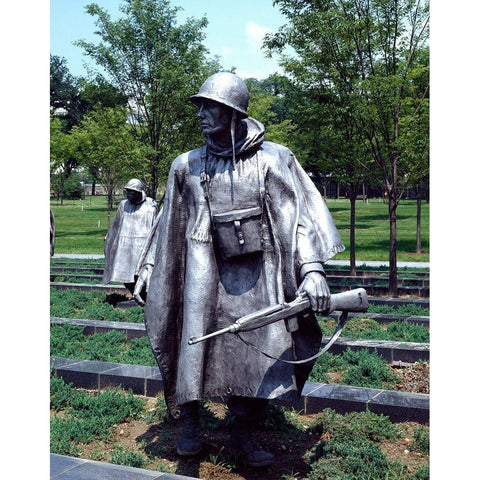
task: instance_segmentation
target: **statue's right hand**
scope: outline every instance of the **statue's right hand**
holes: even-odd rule
[[[147,294],[149,289],[150,284],[150,280],[153,270],[153,266],[150,264],[144,264],[141,269],[136,282],[133,294],[134,299],[140,306],[144,306],[145,302],[141,296],[141,293],[144,287]]]

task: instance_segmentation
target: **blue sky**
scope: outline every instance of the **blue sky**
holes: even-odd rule
[[[218,55],[223,68],[235,67],[237,73],[244,78],[251,77],[264,78],[276,71],[281,71],[276,60],[266,58],[260,47],[265,33],[275,31],[287,21],[270,0],[171,0],[170,5],[182,7],[183,11],[178,14],[178,22],[182,24],[187,17],[201,18],[204,14],[209,22],[204,43],[212,55]],[[99,37],[94,34],[95,29],[94,18],[85,13],[85,6],[90,3],[96,3],[106,10],[116,19],[120,14],[119,7],[123,2],[119,0],[50,0],[50,53],[66,58],[69,70],[75,76],[87,75],[82,63],[89,60],[83,54],[81,49],[71,44],[76,40],[83,39],[96,43]]]

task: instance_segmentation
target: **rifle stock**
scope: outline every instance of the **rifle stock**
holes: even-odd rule
[[[256,329],[298,314],[310,308],[310,301],[305,295],[301,295],[291,302],[271,306],[245,316],[239,319],[231,325],[222,329],[200,337],[191,337],[188,341],[189,346],[214,337],[228,333],[234,333]],[[362,288],[336,294],[332,294],[330,300],[330,307],[327,312],[322,312],[322,315],[327,315],[333,311],[352,312],[366,312],[368,307],[368,303],[366,291]]]
[[[362,288],[352,290],[331,295],[330,308],[327,313],[322,314],[326,315],[334,311],[361,312],[366,312],[368,307],[368,301],[366,291]]]

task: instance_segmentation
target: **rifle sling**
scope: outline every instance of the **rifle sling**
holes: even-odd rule
[[[322,355],[329,350],[341,333],[348,319],[348,312],[343,311],[339,319],[337,327],[334,333],[331,337],[327,344],[318,352],[314,355],[310,357],[305,359],[292,361],[290,360],[285,360],[271,355],[265,352],[260,349],[255,345],[242,337],[238,331],[236,334],[239,339],[247,345],[252,347],[260,353],[265,356],[273,360],[280,361],[284,363],[291,364],[302,364],[310,362],[314,360]]]

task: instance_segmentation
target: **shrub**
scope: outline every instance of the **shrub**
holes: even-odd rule
[[[324,444],[320,451],[319,458],[311,463],[311,469],[306,478],[312,480],[322,480],[326,479],[333,480],[364,480],[381,479],[397,477],[398,479],[403,467],[400,463],[389,461],[381,450],[379,446],[370,442],[365,443],[357,441],[338,441],[332,440]]]
[[[344,359],[342,355],[335,355],[327,352],[319,357],[315,363],[308,380],[313,382],[326,383],[330,382],[330,377],[327,372],[346,370],[347,364]]]
[[[64,197],[67,199],[82,199],[84,194],[82,185],[80,183],[80,178],[77,174],[73,173],[65,179],[64,184]]]
[[[342,336],[346,337],[367,339],[386,340],[412,342],[429,343],[429,329],[424,326],[400,321],[392,322],[385,326],[374,320],[367,317],[354,317],[347,323],[342,332]],[[332,335],[336,327],[336,323],[332,318],[324,317],[318,320],[323,332],[327,336]]]
[[[109,439],[111,432],[111,428],[114,424],[122,422],[129,418],[137,418],[143,410],[144,401],[139,398],[133,396],[131,392],[127,393],[118,388],[104,390],[94,394],[74,389],[70,384],[66,385],[62,379],[51,377],[51,398],[50,403],[55,411],[63,410],[63,416],[52,416],[50,424],[50,434],[51,452],[56,453],[75,456],[81,454],[80,444],[89,443],[98,438]]]
[[[310,430],[320,435],[328,431],[330,436],[339,440],[349,440],[353,438],[363,441],[371,441],[380,442],[387,439],[396,439],[401,437],[401,433],[396,424],[392,423],[389,418],[383,415],[379,415],[369,411],[361,412],[351,412],[345,415],[340,415],[331,409],[325,409],[320,417],[311,425]]]
[[[169,419],[170,415],[167,407],[165,399],[163,395],[159,395],[156,400],[156,403],[153,411],[149,411],[144,418],[145,422],[150,424],[157,423],[162,423]]]
[[[146,461],[143,455],[139,452],[129,451],[131,452],[125,452],[123,446],[118,446],[116,451],[112,454],[111,463],[115,464],[128,466],[138,468],[144,468],[146,464]]]
[[[398,478],[403,468],[401,464],[389,461],[376,443],[388,439],[394,439],[399,437],[400,433],[395,424],[391,423],[387,417],[369,412],[353,412],[344,416],[336,414],[333,410],[327,408],[317,422],[311,427],[312,431],[321,434],[328,433],[331,440],[319,442],[308,454],[308,460],[311,465],[311,470],[308,475],[309,480],[322,480],[326,478],[340,480],[361,480],[387,478]]]
[[[400,380],[400,377],[394,374],[386,361],[375,352],[371,353],[366,349],[355,351],[348,349],[341,355],[334,355],[327,352],[316,361],[308,380],[314,382],[330,382],[329,372],[341,372],[342,376],[339,383],[356,386],[371,388],[390,388]]]
[[[415,472],[407,476],[406,480],[429,480],[430,478],[430,473],[429,466],[425,465],[416,470]]]
[[[422,343],[427,343],[430,341],[429,334],[429,330],[421,325],[412,324],[405,322],[391,322],[387,327],[388,338],[397,341],[413,342]]]
[[[153,366],[157,365],[150,346],[149,340],[146,336],[126,341],[126,335],[122,332],[113,330],[88,336],[83,335],[83,327],[71,325],[67,323],[63,325],[52,325],[50,332],[50,354],[53,356],[90,360]]]
[[[59,290],[52,288],[50,292],[50,315],[54,317],[69,318],[78,318],[126,322],[143,323],[144,319],[142,307],[138,306],[123,310],[115,308],[111,304],[106,302],[106,297],[104,293],[98,292],[92,292],[72,289],[64,290]]]
[[[135,338],[129,341],[127,345],[129,347],[118,357],[117,361],[121,363],[136,364],[150,366],[156,366],[157,363],[153,355],[148,336],[143,337]]]
[[[413,450],[424,455],[429,455],[430,446],[429,439],[430,441],[429,432],[425,427],[421,426],[414,431],[413,436],[414,441],[412,445],[412,450]]]
[[[51,325],[50,330],[50,355],[61,357],[71,357],[82,358],[84,338],[83,333],[83,327],[67,324],[63,325]]]
[[[364,349],[357,351],[347,349],[343,354],[344,359],[349,363],[347,371],[342,378],[342,382],[349,385],[370,388],[390,388],[401,379],[393,373],[385,360],[376,353],[371,353]]]

